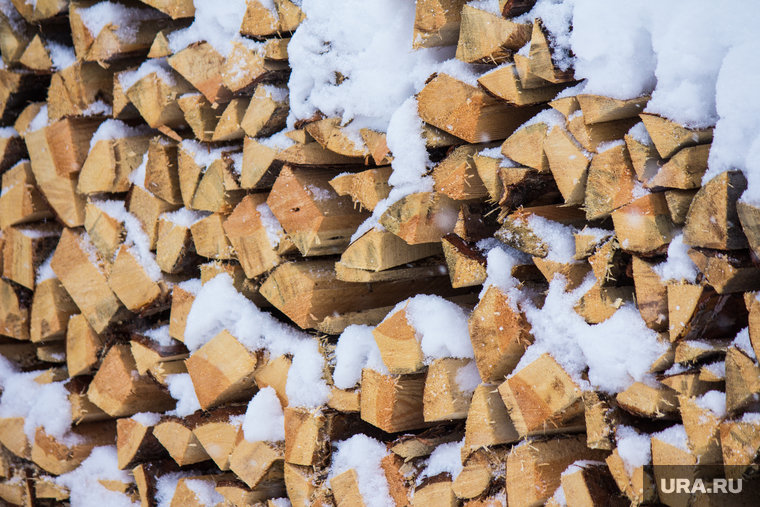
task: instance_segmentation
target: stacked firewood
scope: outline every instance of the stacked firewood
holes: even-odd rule
[[[650,97],[622,100],[576,92],[573,68],[560,68],[542,20],[520,22],[534,1],[499,1],[501,16],[460,0],[417,0],[414,48],[456,45],[457,60],[491,67],[475,81],[434,73],[416,97],[434,188],[389,201],[393,157],[383,132],[362,128],[360,140],[338,117],[301,118],[289,131],[288,42],[305,16],[293,0],[249,0],[238,38],[225,57],[205,40],[172,50],[171,34],[191,26],[195,11],[192,0],[72,0],[0,1],[0,114],[4,127],[0,132],[0,355],[0,499],[11,505],[77,505],[87,494],[150,506],[270,505],[370,506],[536,506],[687,505],[659,485],[668,465],[683,465],[696,477],[702,465],[727,465],[721,478],[752,478],[760,450],[760,367],[755,354],[760,354],[760,209],[738,200],[748,183],[740,171],[724,172],[704,182],[713,129],[693,130],[644,111]],[[555,346],[537,319],[569,321],[568,329],[601,330],[624,343],[626,332],[649,341],[626,345],[645,372],[612,382],[593,371],[593,350],[579,368]],[[104,3],[121,14],[123,23],[91,21]],[[640,328],[604,326],[634,316]],[[89,474],[88,492],[76,492],[76,481]],[[376,207],[388,207],[372,222]]]

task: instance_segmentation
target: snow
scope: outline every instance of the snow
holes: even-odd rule
[[[195,392],[190,375],[187,373],[182,373],[178,374],[171,374],[166,377],[166,383],[169,389],[170,395],[178,402],[174,411],[167,412],[167,414],[183,417],[190,415],[201,409],[200,405]]]
[[[284,236],[285,232],[281,225],[269,207],[265,202],[256,207],[261,224],[265,230],[269,244],[273,249],[277,247]]]
[[[560,507],[567,507],[567,504],[563,486],[561,484],[554,493],[552,497]]]
[[[474,361],[470,361],[469,363],[458,370],[455,380],[460,391],[464,393],[473,393],[474,391],[482,382],[476,363]]]
[[[683,243],[683,234],[681,233],[673,238],[668,248],[668,257],[666,262],[659,264],[653,268],[663,282],[674,280],[675,281],[683,281],[689,283],[695,283],[698,272],[699,272],[697,267],[688,255],[689,246]]]
[[[225,328],[251,351],[266,349],[274,356],[292,354],[293,360],[286,386],[289,406],[315,408],[326,403],[329,398],[330,390],[322,376],[325,361],[314,338],[279,321],[267,313],[263,312],[236,290],[229,275],[223,272],[206,283],[198,292],[188,315],[185,336],[185,345],[192,351],[196,351]]]
[[[416,330],[416,337],[425,356],[424,363],[429,365],[433,360],[443,358],[474,358],[474,353],[469,335],[468,320],[468,314],[459,306],[439,296],[420,294],[398,304],[386,317],[383,322],[401,310],[405,310],[407,322]]]
[[[136,42],[140,22],[155,19],[163,18],[167,16],[155,9],[147,8],[136,8],[128,7],[118,3],[103,1],[89,7],[77,9],[77,13],[85,26],[96,39],[101,31],[109,25],[114,28],[117,36],[121,41],[128,43]]]
[[[658,433],[653,434],[651,437],[686,452],[690,452],[687,443],[687,435],[683,425],[679,424],[671,427]]]
[[[99,482],[100,480],[113,481],[118,481],[128,484],[135,483],[132,475],[127,471],[119,470],[116,446],[107,446],[95,447],[90,454],[78,468],[55,479],[56,484],[68,488],[70,492],[70,504],[79,507],[100,507],[104,506],[115,507],[138,507],[140,502],[131,502],[127,495],[108,490]]]
[[[335,477],[351,469],[356,470],[359,491],[366,507],[394,507],[395,503],[390,496],[388,484],[384,471],[380,466],[380,461],[389,454],[385,444],[363,434],[357,434],[348,439],[334,444],[332,460],[328,482]]]
[[[481,299],[490,286],[494,286],[509,297],[511,303],[515,301],[521,297],[519,286],[520,282],[512,276],[512,270],[516,265],[527,264],[532,264],[533,262],[530,256],[524,253],[507,246],[496,240],[500,245],[487,249],[486,260],[486,270],[487,278],[483,285],[483,289],[480,294]],[[490,238],[477,243],[477,245],[481,250],[485,250],[486,242],[490,242],[494,238]]]
[[[723,418],[727,415],[726,404],[726,394],[722,392],[713,390],[695,398],[695,403],[701,408],[712,411],[717,418]]]
[[[651,437],[647,434],[641,434],[632,427],[621,424],[617,426],[616,432],[617,451],[624,464],[627,475],[631,477],[635,469],[641,467],[648,465],[651,461]]]
[[[552,108],[540,112],[527,121],[515,130],[520,130],[531,125],[542,123],[548,127],[547,132],[556,126],[564,129],[566,125],[566,118],[558,111]]]
[[[104,140],[111,140],[123,138],[139,136],[148,134],[151,130],[146,126],[142,125],[137,127],[130,127],[120,120],[108,119],[100,125],[93,135],[90,141],[90,150],[92,150],[97,142]]]
[[[119,82],[125,93],[137,82],[147,76],[154,73],[165,83],[170,86],[174,86],[176,83],[173,73],[174,72],[168,64],[165,57],[150,59],[145,60],[137,69],[131,71],[119,73],[118,76]]]
[[[653,146],[653,142],[643,122],[639,122],[630,129],[627,134],[629,136],[633,139],[646,146]]]
[[[340,336],[335,351],[336,363],[333,375],[334,386],[340,389],[349,389],[358,385],[361,379],[362,369],[367,368],[377,371],[383,374],[388,374],[388,370],[383,362],[379,349],[372,333],[372,327],[365,325],[349,325]]]
[[[37,271],[36,284],[39,284],[44,281],[57,277],[51,267],[52,258],[55,252],[51,252],[44,262],[40,265]]]
[[[203,0],[194,0],[195,8],[195,17],[193,23],[187,28],[173,32],[169,36],[169,48],[174,54],[196,42],[205,41],[209,44],[220,54],[225,57],[229,55],[233,47],[232,42],[245,42],[239,32],[246,10],[246,0],[226,0],[222,2]]]
[[[264,92],[266,97],[271,99],[276,102],[281,103],[287,100],[289,96],[289,91],[287,87],[282,86],[278,86],[266,84],[263,84],[259,86]]]
[[[156,481],[156,493],[155,497],[157,501],[157,507],[170,507],[178,482],[182,478],[191,477],[199,473],[187,471],[189,472],[172,472],[158,477]]]
[[[220,504],[224,504],[225,500],[223,496],[215,490],[215,483],[211,481],[196,479],[186,479],[184,483],[195,495],[199,504],[205,507],[213,507]]]
[[[243,428],[245,439],[250,442],[255,442],[259,441],[268,442],[279,442],[285,440],[284,417],[283,409],[275,390],[271,387],[263,387],[249,402],[243,423]]]
[[[77,63],[75,52],[73,47],[63,45],[53,41],[47,41],[46,46],[54,68],[56,71],[60,71],[69,67]]]
[[[26,133],[35,132],[49,125],[48,110],[47,103],[41,107],[39,112],[29,124],[27,131]]]
[[[276,151],[282,151],[296,144],[297,143],[284,134],[289,131],[286,129],[266,138],[257,138],[256,141],[263,146],[267,147]]]
[[[562,71],[572,67],[573,61],[571,55],[571,26],[576,22],[573,18],[573,13],[576,1],[570,0],[563,1],[559,0],[539,0],[531,11],[513,20],[518,23],[532,22],[535,18],[540,18],[549,33],[549,39],[556,64]],[[576,49],[573,45],[572,50]]]
[[[464,439],[459,442],[452,442],[438,445],[428,459],[427,466],[417,478],[418,486],[424,478],[434,477],[442,473],[449,473],[454,481],[463,470],[461,451],[464,445]]]
[[[135,414],[130,418],[142,425],[148,427],[154,426],[160,422],[161,418],[161,414],[146,412],[139,413]]]
[[[161,214],[160,218],[180,227],[189,228],[199,221],[211,215],[207,212],[189,210],[186,208],[180,208],[179,210],[172,212]]]
[[[616,147],[625,146],[624,140],[614,140],[616,141],[603,142],[598,144],[597,149],[597,154],[600,154],[611,149]]]
[[[239,152],[233,153],[229,155],[229,158],[232,162],[232,169],[239,177],[242,173],[243,163],[243,151]]]
[[[142,334],[147,337],[164,347],[170,346],[174,343],[174,339],[169,335],[169,325],[165,325],[163,326],[145,331]]]
[[[200,168],[204,169],[211,165],[214,161],[222,158],[222,153],[229,150],[229,147],[223,147],[212,149],[207,145],[201,144],[200,142],[190,139],[182,141],[180,145],[182,150],[192,155],[195,163]]]
[[[528,226],[537,237],[548,246],[548,252],[546,259],[553,262],[573,264],[580,262],[575,257],[575,239],[574,235],[577,231],[572,227],[563,225],[557,222],[552,221],[534,214],[530,214],[526,219]]]
[[[6,126],[4,127],[0,127],[0,138],[7,139],[14,137],[18,137],[19,135],[18,133],[13,126]]]
[[[111,106],[101,100],[97,100],[90,104],[81,114],[86,117],[95,116],[111,116],[113,111]]]
[[[521,307],[532,327],[535,343],[530,346],[516,367],[513,375],[547,351],[582,388],[589,383],[597,389],[609,394],[619,393],[634,383],[651,379],[649,372],[652,363],[666,351],[668,346],[657,339],[657,333],[646,327],[638,310],[632,305],[623,305],[607,320],[599,324],[589,324],[573,310],[580,298],[597,282],[591,272],[581,286],[571,292],[565,292],[565,280],[559,277],[552,280],[543,307],[537,308],[528,298],[521,303]],[[588,383],[582,379],[582,373],[588,367]]]
[[[319,202],[325,201],[329,200],[333,198],[337,198],[337,194],[330,188],[326,188],[319,187],[315,185],[306,185],[307,192],[311,195],[314,201]]]
[[[190,293],[194,295],[198,294],[202,287],[202,283],[200,278],[193,279],[187,280],[176,285],[185,291]]]
[[[751,358],[756,359],[754,348],[752,346],[749,335],[749,328],[745,328],[740,331],[737,334],[731,345],[741,350]]]
[[[720,361],[711,363],[701,368],[707,371],[719,379],[725,379],[725,373],[726,375],[725,366],[725,361]]]
[[[476,8],[483,11],[488,12],[497,16],[501,17],[501,11],[498,0],[470,0],[466,5]]]
[[[147,151],[143,156],[141,164],[129,174],[128,178],[130,182],[134,185],[143,189],[145,189],[145,183],[146,172],[148,157]]]

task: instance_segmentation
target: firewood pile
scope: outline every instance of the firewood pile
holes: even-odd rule
[[[726,171],[704,181],[714,129],[691,129],[645,110],[650,96],[625,100],[579,92],[573,70],[559,63],[541,18],[525,20],[535,1],[500,0],[496,14],[460,0],[418,0],[410,50],[456,46],[456,60],[479,73],[434,72],[416,94],[411,136],[431,163],[417,172],[426,185],[402,193],[399,174],[411,168],[396,138],[322,113],[294,118],[288,49],[307,17],[295,0],[248,0],[235,36],[220,42],[197,28],[203,19],[191,0],[1,0],[0,5],[0,171],[3,180],[0,201],[0,498],[8,505],[274,506],[559,507],[684,504],[683,498],[660,487],[670,465],[680,465],[698,478],[703,465],[719,465],[707,481],[742,478],[751,490],[760,448],[760,301],[760,208],[738,200],[748,184],[742,171]],[[696,490],[690,497],[708,506],[712,495]],[[352,76],[334,75],[336,86]]]

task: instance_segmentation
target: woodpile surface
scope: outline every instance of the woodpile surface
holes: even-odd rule
[[[760,301],[760,209],[738,200],[748,183],[741,171],[727,171],[704,182],[713,129],[692,130],[645,111],[649,96],[626,100],[572,92],[574,70],[559,68],[544,24],[515,21],[534,1],[500,1],[500,16],[456,0],[417,0],[414,49],[453,45],[461,62],[491,66],[473,83],[442,72],[430,76],[416,98],[431,167],[432,190],[410,193],[390,202],[393,155],[384,132],[362,128],[360,139],[340,119],[317,113],[284,132],[290,111],[288,42],[305,17],[295,1],[249,0],[239,37],[226,57],[204,40],[173,51],[169,36],[194,22],[191,0],[124,0],[130,31],[108,22],[95,34],[85,21],[98,2],[87,0],[10,0],[0,15],[0,118],[0,229],[0,389],[0,504],[31,506],[82,504],[74,483],[89,475],[91,495],[144,507],[284,505],[434,507],[688,505],[659,486],[669,466],[681,466],[697,478],[706,464],[720,469],[704,480],[745,478],[745,491],[755,487],[760,439]],[[689,505],[717,505],[698,490]],[[376,209],[385,209],[372,227],[357,234]],[[59,52],[70,47],[72,61],[62,67]]]

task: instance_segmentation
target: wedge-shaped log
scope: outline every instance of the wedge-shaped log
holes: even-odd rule
[[[409,195],[392,204],[383,214],[380,219],[380,223],[389,231],[398,236],[411,245],[426,243],[439,242],[444,235],[454,232],[459,208],[455,201],[441,193],[422,192]]]
[[[425,428],[432,424],[424,421],[423,404],[425,380],[425,374],[421,373],[406,375],[384,375],[369,369],[363,369],[362,374],[361,418],[365,421],[382,430],[389,433]]]
[[[696,398],[689,398],[682,395],[679,399],[681,413],[685,430],[687,434],[689,450],[696,456],[700,463],[706,465],[724,463],[720,445],[720,424],[724,418],[724,414],[717,414],[710,409],[703,406],[704,397]],[[717,400],[720,395],[716,390],[706,396],[716,395]]]
[[[106,355],[100,368],[94,378],[87,393],[90,400],[100,408],[113,417],[129,416],[141,412],[162,412],[172,409],[175,405],[175,400],[161,386],[148,376],[140,376],[137,371],[135,362],[128,345],[120,344],[113,346]]]
[[[82,167],[77,188],[78,193],[86,194],[120,192],[128,191],[131,184],[128,178],[132,173],[143,161],[143,155],[147,152],[150,135],[138,135],[138,130],[134,136],[115,139],[104,139],[97,142],[91,149]]]
[[[335,175],[333,171],[296,169],[286,166],[277,179],[267,200],[267,204],[292,241],[303,255],[327,255],[343,252],[348,244],[352,233],[370,215],[366,212],[355,210],[349,197],[339,197],[328,183]]]
[[[256,489],[259,485],[275,481],[281,481],[283,477],[284,452],[280,445],[262,442],[249,442],[243,438],[236,446],[230,457],[230,470],[251,488]]]
[[[637,381],[624,391],[615,396],[618,404],[622,409],[637,416],[655,419],[677,419],[679,415],[678,411],[679,403],[676,391],[664,385],[654,387]]]
[[[232,49],[222,65],[221,72],[223,86],[231,92],[239,94],[250,95],[256,85],[263,81],[285,81],[290,71],[287,62],[268,59],[261,51],[249,48],[244,44],[237,42],[232,42]]]
[[[426,122],[471,143],[487,142],[506,138],[525,122],[542,109],[537,106],[514,107],[487,94],[483,91],[446,74],[439,74],[432,79],[418,95],[419,115]]]
[[[198,141],[209,142],[212,140],[214,132],[219,121],[219,115],[217,111],[219,106],[215,107],[199,92],[187,93],[178,98],[177,102],[184,115],[185,120],[192,130],[195,136]]]
[[[651,97],[647,96],[624,100],[621,100],[599,95],[581,94],[576,97],[583,114],[584,121],[588,125],[631,118],[638,118]]]
[[[193,17],[195,13],[195,7],[192,0],[140,0],[144,3],[151,6],[168,15],[173,19]]]
[[[182,284],[175,285],[172,292],[172,305],[170,314],[169,333],[171,337],[184,343],[184,333],[186,325],[186,321],[198,290],[201,288],[201,284],[196,280]]]
[[[265,7],[266,2],[258,0],[247,2],[247,7],[240,30],[242,34],[252,37],[260,38],[278,35],[284,32],[293,32],[306,17],[299,7],[290,0],[276,0],[268,5],[275,7]]]
[[[144,187],[155,196],[171,204],[182,205],[178,169],[178,149],[176,144],[168,141],[162,137],[158,136],[151,139],[147,152],[147,159],[145,171]]]
[[[548,159],[544,151],[543,144],[550,128],[543,122],[538,122],[521,128],[507,138],[501,146],[501,152],[507,157],[517,162],[522,165],[533,168],[541,172],[545,173],[550,171]]]
[[[161,363],[167,362],[182,361],[188,357],[189,353],[187,349],[181,342],[171,339],[166,343],[157,341],[143,334],[133,334],[130,343],[132,354],[135,360],[137,370],[140,375],[144,375]],[[153,332],[160,332],[161,328],[158,329]]]
[[[682,189],[691,189],[701,187],[701,181],[707,169],[707,164],[711,145],[707,144],[682,149],[678,152],[660,168],[659,172],[647,182],[647,187],[664,187]]]
[[[591,158],[591,154],[582,149],[569,132],[560,127],[553,127],[545,139],[543,147],[552,173],[566,204],[578,204],[584,201],[586,190],[586,183],[588,176],[588,169]]]
[[[184,418],[168,416],[162,419],[153,429],[153,433],[156,438],[179,466],[183,466],[203,462],[211,458],[196,436],[193,431],[196,426],[202,419],[202,413],[196,413]]]
[[[531,73],[551,83],[558,83],[574,81],[573,68],[565,69],[559,68],[554,62],[553,51],[545,28],[541,19],[537,18],[534,22],[530,43],[530,48],[529,55],[530,61],[529,68]]]
[[[173,129],[185,125],[184,115],[177,102],[177,97],[195,90],[193,86],[179,73],[175,72],[165,64],[149,68],[153,71],[143,76],[143,71],[142,67],[135,76],[140,78],[134,82],[133,78],[121,77],[121,84],[126,90],[127,97],[132,102],[148,125],[153,128],[166,127]]]
[[[456,58],[467,63],[501,63],[507,60],[511,53],[520,49],[530,40],[532,29],[530,25],[520,24],[466,4],[461,11],[461,22]]]
[[[211,45],[205,42],[201,42],[190,46],[176,53],[167,59],[168,64],[200,92],[212,103],[224,103],[233,97],[231,91],[223,84],[222,71],[224,63],[224,57],[217,52]]]
[[[230,457],[237,443],[243,438],[242,423],[245,405],[233,405],[211,411],[209,416],[197,421],[193,428],[192,432],[208,454],[219,468],[224,471],[229,470],[230,462]]]
[[[223,223],[228,218],[226,214],[214,213],[194,223],[190,229],[192,234],[196,252],[198,255],[212,259],[223,259],[225,260],[234,258],[234,251],[232,246],[224,232]]]
[[[112,421],[83,424],[73,428],[72,432],[80,436],[81,440],[59,440],[55,437],[46,433],[43,428],[37,428],[31,454],[32,461],[42,469],[54,475],[59,475],[75,470],[87,458],[94,447],[105,445],[112,445],[116,438],[116,424]]]
[[[109,114],[112,101],[113,83],[113,74],[94,62],[79,62],[71,66],[56,72],[52,77],[48,93],[48,116],[51,122],[59,120],[69,116],[87,116],[93,114]]]
[[[4,230],[11,226],[40,220],[53,217],[52,213],[36,186],[36,182],[30,162],[22,161],[2,174],[2,184],[3,194],[0,198],[0,227]]]
[[[339,195],[343,196],[347,195],[351,197],[354,203],[357,203],[372,212],[378,203],[378,202],[388,197],[391,187],[387,182],[393,170],[389,167],[383,167],[375,169],[371,169],[358,173],[344,173],[330,180],[330,184]]]
[[[727,252],[697,248],[693,248],[688,251],[690,257],[704,275],[710,285],[720,294],[735,292],[747,292],[760,289],[760,270],[752,263],[750,251],[731,251]]]
[[[722,456],[727,478],[740,479],[756,460],[760,446],[760,421],[752,414],[748,414],[739,420],[725,421],[720,425],[720,443],[722,451]]]
[[[156,438],[153,432],[155,425],[161,420],[158,415],[133,418],[121,418],[117,420],[117,449],[118,469],[123,470],[131,469],[141,463],[165,459],[169,458],[168,452]]]
[[[423,413],[425,421],[446,421],[467,418],[473,392],[468,390],[473,386],[467,386],[462,377],[472,372],[465,369],[475,368],[470,359],[459,359],[445,358],[433,361],[428,368],[423,396]]]
[[[211,140],[216,142],[237,140],[245,138],[245,133],[241,124],[246,111],[250,102],[250,98],[236,98],[229,102],[229,103],[222,113],[216,126]]]
[[[31,296],[31,292],[16,284],[5,279],[0,278],[0,335],[6,336],[20,340],[30,340],[29,329],[30,311],[29,304]]]
[[[684,127],[664,118],[651,114],[641,114],[640,116],[659,154],[663,159],[667,159],[673,156],[680,150],[687,147],[710,143],[713,137],[713,128],[695,130]]]
[[[256,88],[240,125],[248,137],[266,137],[281,131],[285,126],[285,121],[289,112],[289,96],[287,87],[261,84]]]
[[[584,115],[576,113],[568,120],[567,125],[568,130],[586,151],[596,153],[604,143],[614,142],[622,140],[624,136],[637,122],[638,118],[631,118],[600,123],[588,124],[584,121]]]
[[[580,464],[572,465],[561,477],[561,484],[566,496],[569,500],[568,507],[593,507],[597,506],[618,507],[628,506],[629,502],[622,496],[607,465],[601,462],[584,462]]]
[[[540,505],[550,498],[561,483],[561,475],[571,463],[581,460],[602,460],[608,455],[608,451],[588,449],[585,444],[585,437],[581,435],[544,441],[529,441],[516,446],[510,454],[507,463],[507,494],[511,505],[518,507],[526,507]]]
[[[625,144],[620,143],[593,157],[589,167],[584,205],[586,209],[587,220],[593,220],[602,219],[611,213],[634,200],[635,174]]]
[[[455,45],[459,36],[462,10],[466,2],[462,0],[425,0],[416,4],[416,10],[413,37],[413,49]]]
[[[206,409],[220,405],[226,402],[248,399],[258,390],[253,376],[257,365],[257,357],[246,349],[236,338],[226,331],[222,331],[192,355],[186,362],[189,373],[199,401],[202,408]]]
[[[108,284],[125,307],[132,312],[146,315],[166,309],[170,307],[170,290],[164,281],[159,278],[155,279],[156,273],[143,265],[136,252],[132,248],[122,245],[117,253],[108,275]]]
[[[664,194],[658,193],[656,194],[648,194],[635,200],[611,213],[617,236],[618,241],[624,250],[635,253],[646,254],[661,251],[669,244],[675,232],[675,226],[672,221]]]
[[[524,368],[511,376],[499,386],[499,391],[517,431],[523,436],[580,430],[585,429],[584,408],[581,390],[577,384],[549,354],[545,353]]]
[[[3,261],[3,276],[33,291],[38,269],[54,250],[60,236],[60,229],[54,224],[35,224],[27,226],[15,226],[7,228],[4,234]]]
[[[433,169],[434,190],[456,200],[478,199],[489,195],[472,161],[473,156],[478,151],[476,147],[470,146],[461,146],[456,148]]]
[[[651,139],[646,135],[642,137],[640,131],[637,135],[633,135],[634,129],[623,137],[639,182],[646,184],[655,176],[660,169],[663,163]]]
[[[162,214],[175,211],[179,209],[181,205],[173,205],[157,197],[140,186],[134,185],[130,192],[126,203],[128,211],[137,218],[141,225],[143,230],[147,236],[151,250],[156,248],[158,236],[158,222],[159,218]]]
[[[743,409],[745,409],[754,403],[754,399],[760,392],[760,367],[743,351],[735,347],[729,347],[726,356],[725,364],[726,372],[726,409],[729,414],[736,413]]]
[[[100,354],[103,344],[103,340],[92,328],[84,315],[75,315],[70,318],[66,332],[66,359],[68,371],[70,376],[85,375],[92,373],[96,370],[100,362]]]
[[[170,213],[161,215],[158,222],[158,236],[156,244],[156,262],[164,273],[179,273],[192,270],[195,266],[199,258],[195,253],[195,246],[192,240],[191,226],[204,215],[179,211],[180,215]]]
[[[77,307],[58,279],[54,277],[37,283],[33,300],[30,325],[30,337],[33,342],[47,342],[65,339],[70,317],[79,311]]]
[[[668,329],[668,292],[667,285],[663,284],[659,276],[654,270],[655,264],[641,257],[634,255],[632,265],[633,278],[635,287],[637,306],[642,317],[648,327],[657,331],[664,331]]]
[[[720,174],[709,181],[697,192],[687,215],[684,230],[684,243],[691,246],[727,250],[746,248],[748,244],[747,239],[741,228],[741,224],[737,210],[737,201],[747,187],[746,177],[739,171],[729,171]]]
[[[394,234],[386,231],[381,232],[374,228],[364,234],[348,246],[346,251],[342,254],[340,264],[347,268],[375,271],[382,271],[440,253],[441,249],[438,243],[423,243],[410,245]]]

